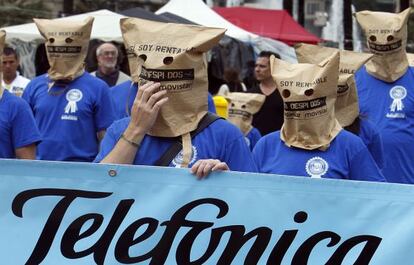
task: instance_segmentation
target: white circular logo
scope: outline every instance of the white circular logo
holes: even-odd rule
[[[395,100],[400,100],[404,99],[407,95],[407,91],[405,87],[401,86],[394,86],[390,91],[389,93],[391,98]]]
[[[310,159],[309,159],[306,164],[306,170],[307,174],[311,176],[313,178],[321,178],[328,170],[329,166],[328,164],[323,158],[319,157],[314,157]]]
[[[67,92],[66,97],[67,101],[72,102],[77,102],[81,100],[83,96],[82,92],[78,89],[72,89]]]
[[[181,167],[181,165],[183,162],[183,150],[181,150],[176,156],[173,160],[172,163],[175,167]],[[195,146],[192,146],[192,151],[191,158],[189,164],[190,165],[196,161],[197,157],[197,150]]]

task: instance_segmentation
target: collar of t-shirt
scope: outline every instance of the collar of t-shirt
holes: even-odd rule
[[[108,85],[108,86],[112,87],[112,86],[116,85],[118,79],[119,73],[119,69],[117,69],[113,72],[107,75],[99,71],[99,68],[96,72],[96,76],[101,79],[105,81]]]

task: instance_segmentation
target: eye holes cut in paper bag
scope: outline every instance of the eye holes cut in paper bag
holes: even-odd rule
[[[89,17],[82,21],[61,19],[54,20],[44,19],[33,19],[39,31],[45,40],[45,44],[46,52],[50,66],[48,73],[50,79],[55,81],[58,80],[73,80],[84,73],[84,61],[87,54],[94,17]]]
[[[169,100],[161,109],[153,128],[149,131],[149,135],[164,137],[175,137],[193,131],[201,119],[207,112],[208,81],[207,74],[207,61],[204,53],[217,44],[224,34],[225,29],[203,27],[199,26],[157,22],[135,18],[125,18],[120,21],[122,34],[127,51],[131,69],[133,81],[141,85],[149,81],[161,82],[161,89],[167,89]]]
[[[337,90],[339,66],[339,52],[335,52],[325,60],[318,64],[292,64],[271,56],[270,63],[272,76],[275,82],[284,102],[284,123],[281,130],[281,138],[287,146],[292,146],[303,149],[311,150],[318,149],[325,150],[340,131],[341,127],[335,117],[334,107],[337,94]]]
[[[377,78],[386,82],[393,82],[400,78],[406,71],[408,67],[408,62],[406,56],[407,32],[407,23],[411,9],[409,8],[397,14],[385,12],[362,11],[355,13],[356,20],[360,25],[367,39],[367,43],[370,50],[374,55],[374,56],[366,65],[367,72],[371,74]]]
[[[226,94],[226,98],[229,102],[228,113],[228,120],[235,125],[240,128],[244,135],[246,135],[250,132],[253,127],[252,125],[253,115],[259,111],[263,104],[265,100],[266,96],[262,94],[254,93],[230,92]]]
[[[299,63],[311,63],[316,64],[324,60],[334,53],[339,51],[340,53],[339,74],[337,96],[335,107],[336,118],[343,128],[353,123],[355,119],[359,116],[359,108],[357,91],[354,79],[354,75],[356,71],[370,59],[374,55],[365,53],[361,53],[321,46],[301,43],[303,44],[295,45],[295,50]]]

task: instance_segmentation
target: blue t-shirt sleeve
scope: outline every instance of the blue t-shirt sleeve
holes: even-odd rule
[[[30,81],[24,90],[22,95],[22,99],[24,99],[29,105],[32,109],[32,93],[34,81]]]
[[[382,182],[386,182],[385,178],[382,174],[367,148],[365,146],[353,156],[350,162],[350,167],[349,178],[353,180],[372,181]]]
[[[253,150],[253,149],[257,143],[260,139],[261,138],[261,134],[260,134],[259,130],[253,127],[247,136],[249,138],[250,144],[250,149]]]
[[[102,82],[103,83],[96,87],[99,88],[98,98],[97,99],[95,103],[95,125],[97,129],[97,131],[100,131],[108,128],[115,120],[114,108],[112,100],[110,94],[109,88],[106,84]]]
[[[250,172],[257,172],[257,168],[255,163],[254,163],[252,155],[250,150],[245,141],[244,137],[240,131],[240,136],[228,144],[225,148],[225,154],[223,162],[226,162],[229,167],[231,171]]]
[[[41,139],[40,134],[35,121],[31,110],[28,104],[23,100],[19,99],[16,103],[16,107],[14,112],[12,122],[12,136],[13,146],[16,148],[20,148],[31,144],[38,143]]]
[[[98,163],[102,160],[110,153],[117,143],[119,139],[120,135],[117,131],[118,131],[115,124],[112,124],[107,130],[104,137],[101,142],[99,152],[93,162]]]

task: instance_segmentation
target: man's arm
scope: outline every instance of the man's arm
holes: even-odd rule
[[[36,144],[32,144],[19,148],[15,149],[16,158],[21,159],[29,159],[33,160],[36,159]]]
[[[131,119],[129,124],[117,143],[112,150],[100,163],[128,164],[132,164],[141,143],[145,135],[152,127],[160,109],[168,100],[166,96],[167,90],[159,90],[160,83],[149,82],[139,88],[131,110]]]

